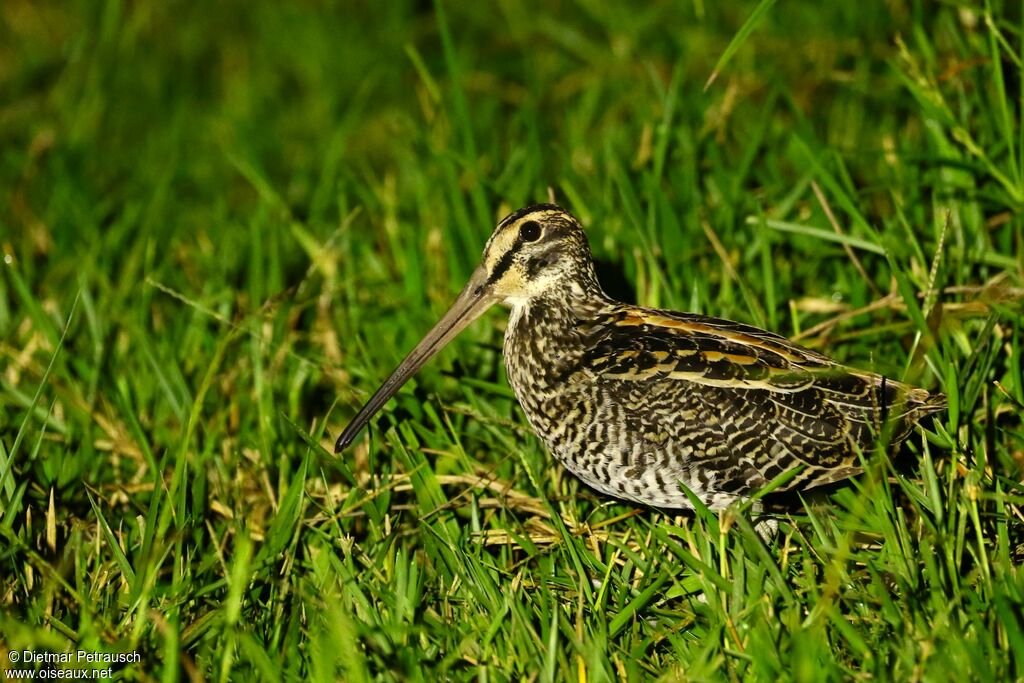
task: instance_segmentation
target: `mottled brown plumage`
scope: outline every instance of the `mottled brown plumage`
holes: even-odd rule
[[[555,205],[536,205],[502,219],[485,248],[482,262],[453,306],[351,422],[336,443],[338,452],[350,443],[362,426],[428,358],[494,302],[505,301],[512,308],[503,346],[509,380],[531,426],[563,465],[587,484],[606,494],[657,507],[691,508],[681,483],[714,510],[747,497],[786,471],[801,469],[783,488],[799,491],[843,479],[860,472],[859,453],[872,447],[888,423],[891,444],[904,440],[920,417],[945,408],[944,396],[846,367],[775,334],[747,325],[700,315],[642,308],[611,300],[598,285],[585,233],[571,215]]]

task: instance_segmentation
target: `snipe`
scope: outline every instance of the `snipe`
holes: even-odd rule
[[[651,506],[676,509],[692,507],[680,482],[714,510],[750,495],[785,471],[801,468],[783,489],[806,489],[843,479],[860,472],[859,451],[870,449],[888,424],[891,444],[904,440],[920,417],[945,408],[945,396],[844,366],[771,332],[735,322],[693,314],[643,308],[611,300],[598,285],[586,236],[575,218],[557,205],[543,204],[522,209],[501,220],[484,249],[482,262],[450,309],[367,402],[336,441],[336,452],[347,447],[366,423],[428,359],[495,302],[512,305],[503,345],[509,380],[532,428],[566,469],[600,492]]]

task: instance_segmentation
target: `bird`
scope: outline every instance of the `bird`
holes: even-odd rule
[[[646,308],[613,300],[600,287],[585,230],[572,214],[555,204],[534,204],[509,214],[497,224],[469,281],[449,309],[356,414],[337,439],[335,453],[342,452],[370,420],[415,372],[473,321],[497,302],[511,306],[502,348],[508,379],[528,422],[555,459],[590,488],[618,499],[667,510],[693,510],[694,498],[713,511],[748,500],[770,483],[778,483],[779,491],[803,491],[846,479],[862,472],[862,456],[887,435],[889,445],[899,445],[924,416],[945,409],[944,395],[843,365],[772,332],[746,324],[699,314]]]

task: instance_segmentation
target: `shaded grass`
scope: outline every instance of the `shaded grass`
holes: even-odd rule
[[[1009,679],[1022,677],[1022,462],[1021,287],[1022,234],[1021,19],[1019,9],[863,3],[827,7],[774,5],[747,35],[740,28],[762,2],[722,9],[709,4],[363,5],[14,3],[0,14],[0,246],[8,258],[0,284],[0,648],[138,650],[146,664],[122,669],[124,679],[641,679]],[[895,458],[869,453],[864,476],[793,509],[776,544],[765,547],[742,515],[671,518],[590,494],[553,462],[523,422],[500,368],[501,315],[492,313],[419,374],[353,452],[337,459],[324,448],[360,403],[431,323],[468,275],[497,216],[549,192],[583,219],[608,288],[623,299],[740,319],[788,333],[849,363],[947,392],[951,409]]]

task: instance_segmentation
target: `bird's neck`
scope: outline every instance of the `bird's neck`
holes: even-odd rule
[[[578,322],[593,319],[594,315],[616,303],[603,292],[595,279],[591,281],[573,280],[563,287],[554,288],[545,294],[519,302],[513,306],[513,317],[529,318],[532,325],[544,327],[574,325]]]
[[[504,358],[509,381],[521,405],[535,427],[543,427],[548,408],[547,402],[560,396],[565,386],[582,362],[587,350],[590,325],[606,308],[615,304],[597,288],[596,292],[584,287],[564,288],[551,295],[538,297],[513,304],[504,342]]]
[[[615,306],[615,302],[602,292],[595,279],[591,282],[574,281],[549,293],[513,304],[505,339],[505,353],[518,354],[541,351],[543,355],[565,359],[582,352],[582,338],[589,323],[610,307]]]

